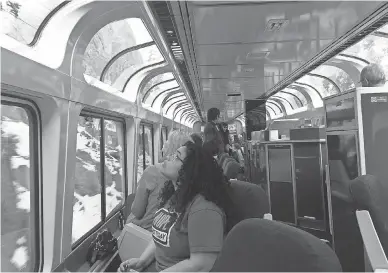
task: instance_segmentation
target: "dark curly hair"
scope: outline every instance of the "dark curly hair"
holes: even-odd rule
[[[179,171],[177,183],[177,188],[175,191],[172,181],[167,181],[161,191],[159,198],[161,208],[168,202],[171,207],[174,208],[177,213],[180,213],[180,217],[178,218],[176,227],[179,228],[187,207],[196,195],[200,194],[208,201],[212,202],[222,209],[227,216],[229,214],[231,203],[229,192],[230,184],[229,180],[224,176],[222,168],[218,164],[216,160],[199,145],[198,145],[190,141],[184,144],[187,149],[187,156],[183,161],[183,165]]]

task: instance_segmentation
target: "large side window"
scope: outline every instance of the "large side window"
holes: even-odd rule
[[[39,158],[38,117],[35,108],[27,102],[4,98],[1,102],[1,208],[1,272],[20,272],[37,271],[39,268],[40,247],[39,230],[39,220],[41,216],[39,206],[39,194],[40,190],[38,162]]]
[[[78,121],[77,136],[75,182],[73,208],[72,243],[75,245],[96,228],[114,213],[122,207],[125,189],[124,161],[124,141],[125,129],[122,121],[112,119],[91,114],[81,114]]]
[[[140,124],[139,133],[138,140],[139,138],[139,143],[137,169],[137,180],[138,182],[142,175],[144,170],[149,166],[153,164],[154,164],[154,150],[153,143],[154,145],[153,136],[153,129],[152,125],[144,124]]]

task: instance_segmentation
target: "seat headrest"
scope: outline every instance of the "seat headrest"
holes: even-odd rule
[[[221,166],[223,170],[225,170],[227,165],[230,161],[234,161],[235,160],[228,155],[224,160],[222,165]]]
[[[362,175],[351,181],[349,186],[351,195],[355,209],[360,210],[367,210],[370,214],[380,240],[383,247],[386,253],[388,253],[388,185],[383,183],[376,176],[370,175]]]
[[[262,219],[248,219],[241,222],[234,227],[227,236],[222,249],[213,267],[212,272],[336,272],[343,271],[338,258],[332,249],[318,238],[304,231],[279,222]]]
[[[227,218],[227,231],[231,230],[236,224],[243,220],[251,218],[263,218],[265,213],[269,213],[269,202],[268,197],[264,190],[259,186],[255,184],[247,182],[235,180],[234,181],[230,181],[231,185],[230,190],[230,196],[233,204],[229,214]]]
[[[238,163],[234,160],[228,160],[223,171],[225,176],[229,179],[235,179],[237,176],[240,170],[240,164]]]
[[[223,166],[225,159],[229,157],[230,156],[226,153],[222,153],[219,157],[219,158],[218,162],[221,167]]]
[[[380,182],[375,176],[371,175],[363,175],[358,177],[351,181],[349,187],[350,193],[354,203],[356,210],[373,210],[376,205],[378,206],[379,201],[383,201],[382,198],[387,199],[383,196],[384,192],[383,186]]]

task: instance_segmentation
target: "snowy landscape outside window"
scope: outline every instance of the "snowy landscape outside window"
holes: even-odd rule
[[[37,147],[38,139],[34,137],[35,125],[35,117],[28,109],[18,105],[6,104],[2,100],[1,118],[2,116],[1,133],[1,272],[27,272],[36,270],[35,265],[38,252],[35,248],[37,245],[38,228],[35,224],[39,219],[39,211],[34,205],[37,196],[38,188],[38,181],[34,178],[36,169],[32,159],[37,157],[37,152],[33,149]]]
[[[74,198],[73,209],[72,244],[89,232],[108,216],[118,209],[123,202],[125,177],[123,172],[124,160],[124,124],[118,121],[108,120],[104,118],[81,115],[78,123],[77,144]],[[106,207],[102,209],[101,202],[101,194],[103,194],[103,184],[105,193],[104,195]],[[104,145],[102,145],[102,136],[104,136]],[[101,168],[103,162],[104,165],[103,171]],[[105,125],[101,129],[101,124]],[[103,181],[101,177],[105,178]]]

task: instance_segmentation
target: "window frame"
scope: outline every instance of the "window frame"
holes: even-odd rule
[[[42,157],[42,138],[41,115],[38,106],[31,100],[12,95],[4,94],[4,92],[10,91],[10,88],[2,84],[1,87],[2,92],[1,101],[1,105],[16,106],[24,109],[28,115],[29,121],[29,139],[30,181],[30,201],[29,232],[30,238],[29,251],[31,268],[34,272],[38,272],[42,271],[43,265],[43,214],[43,194]],[[35,229],[31,233],[31,227]]]
[[[162,156],[163,158],[163,153],[162,149],[164,144],[163,132],[163,128],[165,127],[162,127],[160,133],[160,148]]]
[[[127,186],[128,176],[126,167],[127,165],[127,153],[126,128],[125,119],[114,115],[106,114],[101,113],[87,109],[82,109],[78,117],[86,117],[96,118],[100,119],[101,125],[100,152],[100,162],[101,166],[100,175],[102,177],[102,181],[100,181],[101,187],[101,219],[96,225],[70,245],[73,252],[80,244],[94,233],[113,217],[118,212],[122,210],[125,205],[128,194],[128,184]],[[123,194],[122,204],[118,206],[106,215],[106,199],[105,176],[105,125],[104,121],[106,120],[120,122],[123,124],[123,142],[124,140],[123,149],[123,164],[122,168],[124,173],[123,178],[124,179],[123,184],[124,189]],[[77,122],[77,129],[78,127],[78,120]],[[74,197],[75,188],[73,194]],[[73,226],[73,219],[72,224]]]
[[[161,139],[161,143],[160,147],[161,151],[162,149],[164,145],[167,141],[167,136],[168,138],[167,133],[167,126],[162,126],[161,129],[160,137]],[[162,153],[162,157],[164,156],[163,153],[163,151],[160,152]]]

